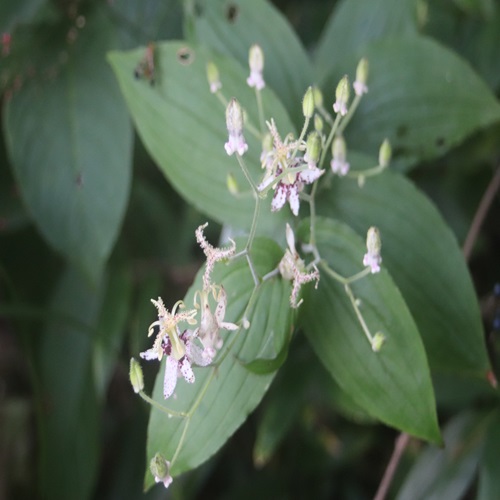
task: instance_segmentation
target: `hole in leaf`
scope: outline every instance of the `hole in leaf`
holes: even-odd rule
[[[191,64],[194,60],[194,53],[190,48],[186,47],[182,47],[182,48],[178,50],[177,55],[178,60],[181,64],[186,65],[187,65]]]
[[[227,6],[226,11],[226,16],[227,20],[231,23],[235,22],[237,18],[239,13],[239,9],[237,5],[232,3]]]
[[[438,137],[436,140],[436,145],[437,147],[441,147],[444,146],[445,142],[445,139],[442,137]]]

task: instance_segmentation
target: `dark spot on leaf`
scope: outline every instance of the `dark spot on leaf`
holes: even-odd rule
[[[402,138],[406,136],[408,133],[408,127],[405,125],[400,125],[397,127],[396,134],[398,138]]]
[[[178,61],[182,64],[187,65],[191,64],[194,60],[194,53],[190,48],[186,47],[182,47],[182,48],[178,50],[177,55]]]
[[[436,140],[436,145],[437,147],[441,147],[444,146],[445,142],[445,139],[442,137],[438,137]]]
[[[237,5],[232,3],[227,6],[226,11],[226,16],[227,20],[231,23],[235,22],[237,18],[239,13],[239,9]]]
[[[83,186],[83,175],[80,173],[78,173],[75,180],[76,184],[78,188],[82,188]]]

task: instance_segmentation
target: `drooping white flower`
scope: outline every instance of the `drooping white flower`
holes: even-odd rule
[[[245,140],[243,134],[243,111],[238,101],[233,97],[226,108],[226,124],[229,136],[228,140],[225,144],[225,149],[228,155],[232,155],[236,151],[241,157],[248,149],[248,145]]]
[[[375,227],[370,227],[367,233],[367,241],[366,239],[367,252],[364,256],[363,261],[363,265],[371,267],[371,274],[380,272],[380,266],[382,259],[380,254],[381,248],[381,242],[379,230]]]
[[[260,46],[256,44],[251,46],[249,53],[249,59],[250,75],[247,79],[247,83],[250,87],[254,87],[258,90],[262,90],[265,86],[265,83],[263,77],[264,59],[264,55],[262,50]]]

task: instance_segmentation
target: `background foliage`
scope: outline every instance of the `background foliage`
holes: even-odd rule
[[[197,430],[173,472],[177,476],[168,494],[173,497],[262,498],[371,498],[376,491],[399,430],[438,444],[443,438],[444,450],[415,439],[408,444],[389,494],[396,498],[497,498],[500,491],[497,463],[500,435],[498,392],[494,383],[499,351],[500,291],[492,293],[500,275],[499,195],[493,199],[467,265],[461,250],[484,192],[499,176],[500,6],[492,0],[419,1],[415,0],[254,1],[94,0],[24,0],[0,5],[2,121],[0,172],[0,498],[117,498],[165,497],[161,486],[143,493],[147,461],[159,446],[168,450],[178,429],[150,410],[129,388],[128,359],[147,347],[147,328],[155,314],[149,299],[161,294],[167,305],[187,294],[203,258],[194,241],[194,228],[209,219],[209,239],[216,242],[222,224],[246,231],[251,221],[252,199],[232,196],[225,185],[227,172],[246,185],[236,161],[224,154],[224,108],[208,91],[204,62],[216,61],[228,96],[237,95],[252,116],[253,92],[245,86],[249,45],[258,41],[266,55],[264,105],[283,131],[301,129],[301,98],[310,83],[320,85],[330,108],[338,78],[352,73],[361,55],[370,58],[369,90],[346,133],[350,161],[355,170],[373,166],[381,140],[390,138],[394,155],[391,171],[367,181],[362,190],[353,179],[336,180],[318,194],[318,244],[329,263],[348,275],[362,259],[365,229],[375,223],[383,235],[384,272],[355,286],[371,321],[399,332],[377,358],[357,328],[341,287],[323,275],[319,291],[308,289],[297,318],[288,313],[289,286],[280,280],[266,282],[259,299],[257,320],[235,351],[241,358],[272,357],[287,347],[287,363],[258,376],[228,356],[219,376],[230,373],[228,387],[211,386],[205,403],[215,411],[198,414],[192,425]],[[270,215],[262,208],[255,254],[263,274],[274,267],[283,253],[286,210]],[[239,316],[250,287],[246,267],[215,270],[237,300],[227,309],[231,320]],[[156,44],[155,85],[132,76],[150,41]],[[249,139],[248,167],[258,176],[260,144]],[[145,366],[146,387],[153,391],[156,366]],[[175,403],[181,406],[197,394],[190,385]],[[268,325],[276,325],[274,346],[264,341]],[[309,227],[306,221],[297,230],[304,240]],[[228,424],[214,430],[212,422],[225,418]],[[288,347],[290,324],[298,327]],[[179,60],[179,49],[187,49],[188,60]]]

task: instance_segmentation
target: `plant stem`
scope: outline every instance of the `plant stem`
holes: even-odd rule
[[[481,200],[470,227],[463,246],[463,253],[466,261],[469,260],[475,243],[481,227],[484,221],[492,203],[500,187],[500,166],[499,166],[489,184]]]
[[[179,412],[172,410],[169,409],[158,403],[153,399],[147,395],[142,391],[140,391],[139,396],[145,401],[160,411],[167,414],[170,417],[182,417],[184,418],[188,416],[188,414],[183,412]]]
[[[396,440],[395,446],[388,465],[385,471],[381,482],[374,498],[374,500],[383,500],[385,499],[400,461],[403,453],[407,446],[410,440],[410,436],[405,433],[401,433]]]

